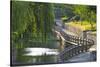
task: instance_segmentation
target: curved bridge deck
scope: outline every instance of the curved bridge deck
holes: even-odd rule
[[[59,31],[61,35],[65,40],[65,44],[63,44],[68,47],[64,47],[64,50],[59,53],[58,58],[58,62],[64,62],[69,59],[84,52],[87,52],[89,48],[93,45],[94,45],[94,41],[91,39],[84,39],[77,36],[75,36],[67,34],[63,31]],[[67,46],[68,44],[72,44],[69,46]]]

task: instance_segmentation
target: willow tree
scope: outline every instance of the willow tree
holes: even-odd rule
[[[43,11],[42,17],[43,17],[43,25],[44,25],[44,31],[43,32],[44,32],[45,39],[47,37],[50,36],[51,32],[52,32],[53,24],[54,24],[54,12],[53,12],[53,5],[48,3],[43,3],[43,9],[42,9]],[[50,34],[49,33],[50,33]]]
[[[21,36],[22,34],[24,38],[37,37],[41,37],[41,35],[43,39],[41,40],[46,40],[47,36],[49,36],[49,33],[53,32],[52,31],[52,27],[54,23],[54,16],[53,9],[53,5],[49,3],[40,3],[30,2],[16,1],[12,1],[12,17],[11,15],[12,20],[11,24],[12,28],[12,31],[11,31],[14,35],[15,39],[23,37]]]
[[[30,27],[31,31],[32,34],[33,32],[36,36],[34,37],[37,37],[39,39],[38,37],[42,37],[42,41],[46,41],[47,36],[50,36],[49,33],[51,34],[52,30],[52,27],[54,23],[54,17],[53,8],[52,4],[47,3],[49,4],[45,3],[30,3],[29,6],[30,12],[29,13],[33,12],[31,13],[33,14],[29,14],[34,18],[31,18],[32,22],[29,27],[28,29],[27,27],[27,31]],[[32,26],[33,23],[34,26]],[[29,31],[28,32],[29,34]]]
[[[18,51],[17,58],[18,62],[19,60],[23,60],[22,58],[23,56],[22,55],[24,52],[24,50],[23,50],[25,47],[26,42],[29,42],[29,40],[33,41],[34,40],[40,41],[39,40],[43,42],[47,42],[47,38],[50,38],[47,36],[51,36],[47,33],[50,33],[50,35],[52,31],[52,27],[54,23],[54,17],[53,10],[52,6],[53,8],[52,4],[40,3],[31,2],[17,1],[11,1],[11,37],[12,41],[11,41],[13,45],[12,45],[13,47],[11,48],[16,48],[16,46],[21,46],[16,49],[14,49],[14,51]],[[42,37],[42,39],[40,38],[37,37]],[[25,40],[23,43],[22,40]]]
[[[17,1],[11,1],[11,35],[13,42],[14,40],[17,41],[21,38],[21,34],[26,30],[28,25],[30,22],[29,23],[29,18],[27,17],[28,13],[27,11],[28,5],[28,3],[24,2],[24,3]]]

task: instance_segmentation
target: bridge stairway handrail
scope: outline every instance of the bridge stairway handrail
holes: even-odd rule
[[[73,57],[74,56],[87,51],[93,44],[94,46],[94,41],[90,39],[85,38],[87,39],[84,38],[80,38],[80,37],[67,34],[61,31],[60,30],[60,34],[65,38],[65,42],[69,42],[68,41],[73,44],[74,42],[74,45],[72,45],[66,48],[62,51],[60,53],[58,56],[59,56],[59,63],[60,61],[63,62]]]

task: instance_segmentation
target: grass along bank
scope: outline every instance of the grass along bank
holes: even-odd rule
[[[95,30],[96,32],[96,23],[92,22],[93,24],[93,29],[90,23],[86,21],[80,21],[82,22],[77,21],[79,22],[73,21],[75,22],[65,23],[65,25],[68,25],[76,27],[81,29],[82,31],[87,30]]]

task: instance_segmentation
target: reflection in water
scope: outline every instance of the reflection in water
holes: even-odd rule
[[[30,58],[30,60],[26,62],[29,63],[56,63],[57,61],[58,50],[56,49],[42,48],[25,48],[25,52],[26,51],[30,52],[23,55],[26,56],[28,58]]]
[[[35,64],[39,63],[37,64],[44,63],[56,63],[57,61],[57,55],[44,55],[46,54],[39,56],[26,56],[23,58],[28,58],[28,60],[26,61],[22,61],[25,63],[31,63]]]
[[[23,40],[25,39],[21,40],[18,40],[20,41],[16,43],[17,48],[13,51],[16,51],[16,54],[14,55],[15,59],[14,57],[15,60],[13,60],[13,64],[38,64],[53,63],[57,63],[58,61],[58,56],[57,56],[59,53],[59,42],[55,40],[53,40],[53,39],[46,42],[37,42],[39,41],[35,42],[34,41],[33,39],[31,42],[27,40]]]
[[[33,47],[35,48],[25,48],[20,50],[19,52],[21,55],[16,56],[18,57],[17,62],[17,64],[24,64],[22,63],[29,64],[27,63],[31,64],[30,63],[34,64],[38,64],[51,63],[57,63],[58,58],[57,55],[59,54],[58,49],[42,48],[38,47]],[[23,53],[24,51],[24,55]]]
[[[58,55],[58,50],[56,49],[42,48],[26,48],[25,50],[29,52],[30,53],[26,53],[25,55],[30,56],[36,56],[45,55],[43,54],[48,55]]]

